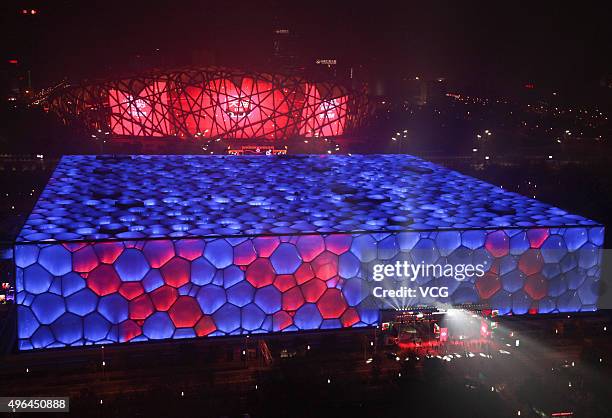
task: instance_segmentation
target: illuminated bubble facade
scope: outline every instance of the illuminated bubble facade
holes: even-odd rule
[[[49,109],[58,114],[65,123],[79,122],[93,131],[107,131],[116,137],[154,137],[250,139],[255,138],[274,140],[287,139],[295,136],[308,137],[329,137],[340,136],[363,124],[369,113],[369,105],[365,93],[331,81],[316,82],[300,76],[259,72],[249,72],[216,67],[187,69],[135,76],[130,78],[64,87],[52,93],[48,100]]]
[[[435,300],[422,296],[413,301],[414,305],[485,303],[505,314],[590,311],[596,309],[604,230],[601,224],[410,156],[376,155],[366,156],[223,157],[219,156],[144,156],[122,157],[71,156],[63,157],[20,234],[16,246],[18,322],[19,348],[26,349],[110,343],[367,326],[378,324],[381,302],[369,292],[374,264],[409,260],[413,263],[483,264],[485,276],[468,278],[418,277],[418,285],[447,286],[449,295]]]

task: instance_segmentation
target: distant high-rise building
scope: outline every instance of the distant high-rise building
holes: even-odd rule
[[[0,66],[0,94],[9,98],[9,100],[14,100],[21,95],[30,93],[32,89],[31,84],[31,78],[30,71],[22,67],[21,63],[17,59],[11,58]]]
[[[337,74],[337,63],[338,65],[337,59],[333,58],[317,58],[314,63],[320,69],[334,76],[334,78]]]
[[[612,89],[612,74],[608,74],[601,77],[600,82],[600,86],[606,88]]]
[[[297,39],[296,34],[292,32],[289,28],[282,26],[276,26],[273,30],[272,38],[273,46],[273,54],[272,52],[273,63],[278,66],[285,67],[295,67],[297,64],[298,55],[297,50]]]
[[[435,104],[445,97],[447,89],[446,79],[441,77],[430,79],[426,79],[419,76],[408,79],[404,79],[404,83],[402,85],[402,93],[405,99],[419,106],[423,106],[429,104]]]
[[[439,102],[446,97],[447,89],[447,84],[446,79],[442,77],[438,77],[427,81],[426,83],[427,97],[427,102],[434,104]]]

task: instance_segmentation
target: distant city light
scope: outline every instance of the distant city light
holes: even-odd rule
[[[337,60],[335,59],[316,59],[315,62],[316,64],[327,65],[335,65],[337,64]]]

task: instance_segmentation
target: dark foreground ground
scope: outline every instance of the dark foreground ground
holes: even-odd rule
[[[449,343],[441,347],[408,351],[384,344],[379,330],[369,329],[243,338],[236,337],[149,344],[136,344],[18,353],[8,355],[0,360],[0,393],[4,396],[70,396],[71,416],[80,417],[402,417],[409,416],[446,417],[512,417],[544,417],[556,413],[572,412],[572,417],[609,417],[609,389],[611,385],[612,326],[608,312],[577,316],[503,318],[491,342]]]

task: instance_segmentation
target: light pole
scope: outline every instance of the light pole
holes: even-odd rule
[[[90,135],[93,140],[99,141],[100,151],[101,154],[104,154],[104,145],[106,142],[110,137],[110,132],[108,131],[104,131],[104,133],[101,129],[97,129],[96,133]]]
[[[102,359],[101,363],[102,367],[102,380],[105,381],[105,368],[106,364],[105,359],[104,345],[102,345],[101,348],[101,355]]]

